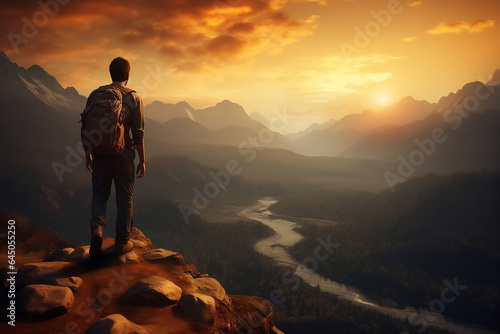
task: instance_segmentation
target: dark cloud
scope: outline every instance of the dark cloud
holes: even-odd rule
[[[222,35],[214,38],[208,42],[206,48],[209,53],[215,55],[219,56],[220,55],[224,56],[229,55],[237,55],[241,51],[245,44],[243,40],[237,38],[229,35]]]
[[[56,0],[47,1],[51,6],[41,6],[38,2],[19,0],[0,3],[2,18],[0,25],[0,48],[10,54],[20,51],[33,54],[39,57],[63,58],[76,53],[97,54],[106,50],[131,48],[145,52],[155,51],[169,59],[171,63],[182,69],[182,64],[200,60],[206,63],[217,62],[219,57],[232,55],[235,59],[249,50],[246,46],[257,45],[279,47],[281,42],[275,37],[283,35],[301,37],[305,30],[310,29],[310,21],[300,22],[292,19],[284,11],[287,1],[279,0],[264,1],[258,0],[189,0],[165,1],[155,0],[128,2],[115,0],[104,1],[92,0],[80,1],[74,0],[62,5]],[[24,33],[26,24],[33,25],[37,31],[27,38]],[[41,18],[42,24],[37,26],[34,17]],[[13,42],[12,36],[20,37]],[[251,52],[260,52],[254,48]]]
[[[229,26],[228,33],[231,34],[250,34],[254,32],[255,30],[255,24],[250,22],[239,22],[237,23],[236,23],[230,27]]]

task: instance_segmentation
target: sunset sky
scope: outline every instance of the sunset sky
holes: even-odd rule
[[[205,108],[226,98],[242,105],[249,114],[256,110],[269,117],[275,110],[287,111],[294,120],[287,132],[304,128],[312,122],[319,122],[368,109],[376,110],[407,95],[433,102],[470,81],[487,81],[500,65],[500,0],[279,0],[121,1],[71,0],[11,1],[0,2],[0,48],[18,65],[28,67],[36,63],[56,77],[63,86],[73,86],[85,97],[96,87],[109,82],[108,65],[115,56],[122,56],[130,60],[132,69],[129,85],[141,94],[146,105],[156,99],[171,104],[184,100],[196,108]]]

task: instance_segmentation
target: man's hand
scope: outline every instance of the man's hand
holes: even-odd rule
[[[90,171],[92,172],[93,171],[92,164],[93,158],[92,160],[92,155],[90,154],[86,154],[86,168]]]
[[[137,178],[142,178],[145,174],[146,170],[145,166],[145,162],[143,161],[144,162],[139,162],[137,166]]]

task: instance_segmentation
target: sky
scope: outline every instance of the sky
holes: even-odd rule
[[[169,104],[185,100],[195,108],[204,108],[226,99],[240,104],[249,114],[256,111],[269,118],[276,113],[287,113],[290,124],[286,132],[298,131],[313,122],[321,122],[368,110],[380,110],[408,95],[433,102],[471,81],[487,81],[500,66],[500,0],[348,0],[168,0],[107,1],[87,0],[5,0],[0,3],[0,49],[20,66],[40,65],[65,87],[73,86],[85,97],[98,86],[110,82],[108,67],[113,58],[121,56],[130,60],[132,68],[128,85],[137,90],[147,105],[156,99]]]

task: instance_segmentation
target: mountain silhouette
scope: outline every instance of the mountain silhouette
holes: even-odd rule
[[[160,101],[155,101],[150,104],[145,106],[145,116],[159,123],[164,123],[175,118],[189,118],[194,121],[193,114],[194,110],[187,102],[183,101],[176,103],[177,104],[164,103]]]
[[[489,89],[486,85],[479,82],[465,84],[463,88],[442,98],[435,106],[435,110],[424,119],[400,126],[394,125],[383,126],[376,129],[344,151],[339,156],[357,158],[361,157],[386,161],[397,161],[400,156],[407,159],[412,152],[422,151],[422,143],[427,143],[427,151],[424,164],[418,168],[419,173],[434,172],[442,173],[490,170],[498,170],[500,166],[500,94],[498,87]],[[442,132],[443,142],[432,143],[434,131]],[[482,100],[475,96],[483,96],[488,96]],[[469,107],[475,106],[474,111]],[[473,111],[468,112],[467,107]],[[467,103],[475,103],[469,106]]]
[[[402,125],[410,123],[426,118],[431,112],[436,110],[435,104],[429,102],[424,100],[415,100],[412,96],[407,96],[395,104],[383,109],[379,112],[380,116],[386,119],[388,123],[398,125]]]

